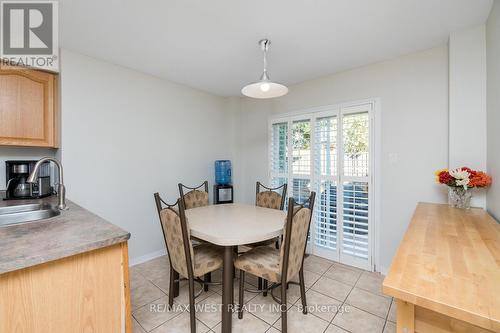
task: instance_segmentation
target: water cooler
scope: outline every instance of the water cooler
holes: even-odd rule
[[[233,203],[233,189],[231,177],[231,160],[216,160],[215,163],[215,174],[214,197],[214,203],[216,204]]]

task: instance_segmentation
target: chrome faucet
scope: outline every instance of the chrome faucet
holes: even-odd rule
[[[57,193],[58,195],[58,206],[57,206],[59,210],[66,210],[67,208],[65,200],[65,188],[63,180],[63,168],[61,163],[57,159],[50,157],[43,157],[36,163],[32,171],[27,180],[28,183],[36,183],[37,174],[40,167],[44,162],[51,161],[57,165],[59,173],[59,181]]]

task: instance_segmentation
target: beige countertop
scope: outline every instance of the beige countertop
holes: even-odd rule
[[[0,274],[6,273],[81,253],[90,251],[126,241],[130,238],[130,233],[110,223],[96,215],[72,202],[67,199],[68,210],[62,211],[60,215],[47,219],[0,227]],[[0,207],[27,203],[44,202],[57,203],[55,196],[37,200],[11,200],[7,201],[0,199]]]

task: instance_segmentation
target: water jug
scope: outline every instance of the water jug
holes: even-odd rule
[[[216,161],[215,162],[215,180],[216,184],[223,185],[227,185],[231,184],[231,161],[229,160],[218,160]]]

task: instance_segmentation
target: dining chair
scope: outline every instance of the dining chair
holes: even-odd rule
[[[268,187],[257,181],[256,184],[256,206],[267,208],[283,210],[285,202],[287,191],[287,185],[286,183],[280,186],[273,188]],[[264,191],[261,191],[261,187],[265,189]]]
[[[204,181],[201,185],[194,187],[190,187],[185,185],[181,183],[178,184],[179,192],[181,200],[186,210],[198,207],[209,206],[208,181]],[[204,278],[205,282],[211,282],[211,275],[209,272]],[[204,243],[204,242],[196,238],[193,238],[196,244]],[[204,287],[205,291],[208,291],[208,283]],[[199,189],[204,189],[204,191]],[[185,194],[185,189],[187,191]]]
[[[186,210],[198,207],[209,206],[208,181],[204,181],[202,184],[196,187],[189,187],[180,183],[178,184],[180,196],[182,202]],[[188,190],[186,194],[184,191],[184,188]],[[204,188],[204,191],[199,189]]]
[[[299,281],[303,313],[307,315],[307,308],[304,279],[303,264],[316,193],[312,191],[307,201],[297,206],[293,198],[289,198],[287,216],[283,234],[283,242],[279,250],[268,246],[262,246],[254,248],[243,254],[236,259],[234,264],[236,268],[240,270],[238,319],[243,319],[244,284],[246,272],[262,278],[273,283],[269,288],[274,299],[280,303],[281,315],[281,327],[283,333],[287,333],[287,286],[295,276],[299,275]],[[272,290],[280,287],[281,295],[279,299],[273,295]]]
[[[203,285],[207,285],[207,282],[203,281],[199,278],[222,267],[223,263],[223,253],[222,248],[206,243],[193,247],[190,237],[190,230],[187,225],[183,201],[179,199],[173,204],[168,204],[160,197],[158,193],[154,193],[154,197],[167,250],[170,265],[169,298],[169,307],[172,308],[174,297],[178,295],[179,281],[181,275],[188,280],[189,290],[189,305],[191,333],[196,333],[195,303],[195,299],[201,292],[195,295],[194,286],[195,281]]]
[[[257,181],[256,184],[256,196],[255,205],[260,207],[283,210],[285,202],[287,191],[287,185],[286,183],[280,186],[274,188],[268,187]],[[246,245],[249,247],[267,246],[273,244],[275,244],[276,249],[279,249],[281,236],[277,238],[257,243]],[[267,289],[267,281],[262,279],[261,277],[258,277],[258,290]],[[267,296],[267,292],[265,290],[263,296]],[[263,187],[264,191],[261,190]]]

